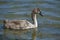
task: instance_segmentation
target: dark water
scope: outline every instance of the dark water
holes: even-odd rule
[[[0,40],[60,40],[60,0],[0,0]],[[38,28],[34,29],[24,30],[15,30],[3,29],[3,20],[6,19],[20,19],[18,20],[22,19],[25,19],[30,21],[31,23],[32,21],[30,17],[32,16],[30,15],[32,10],[35,8],[37,8],[37,7],[41,9],[42,13],[44,16],[42,17],[38,15],[38,26],[39,24]]]

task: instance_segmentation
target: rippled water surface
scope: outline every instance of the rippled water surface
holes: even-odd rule
[[[60,0],[0,0],[0,40],[60,40]],[[38,26],[39,24],[38,28],[34,29],[22,30],[15,30],[3,29],[3,20],[6,19],[13,20],[11,19],[16,19],[20,20],[25,19],[31,22],[32,22],[31,18],[31,14],[30,16],[32,10],[35,8],[40,8],[42,12],[42,14],[45,16],[42,17],[38,15],[37,17],[39,18],[37,18],[38,22]]]

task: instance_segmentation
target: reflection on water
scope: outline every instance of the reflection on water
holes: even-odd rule
[[[0,40],[60,40],[60,0],[0,0]],[[45,16],[42,17],[38,15],[37,18],[38,16],[37,20],[38,18],[38,25],[39,25],[37,29],[36,31],[36,29],[22,30],[15,30],[3,29],[3,20],[6,19],[11,19],[9,20],[14,19],[19,19],[17,20],[25,19],[31,22],[32,22],[31,17],[31,10],[32,12],[33,8],[37,8],[36,7],[40,8],[42,12],[42,14]]]
[[[37,27],[36,29],[32,29],[24,30],[13,30],[5,29],[4,31],[3,40],[36,40],[36,35],[37,29],[36,31]]]
[[[32,39],[33,40],[37,40],[37,31],[38,31],[36,27],[34,30],[33,28]]]

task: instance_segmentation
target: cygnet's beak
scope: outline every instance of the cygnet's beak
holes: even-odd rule
[[[39,15],[43,16],[40,10]]]

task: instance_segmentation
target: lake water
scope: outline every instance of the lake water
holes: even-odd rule
[[[0,40],[60,40],[60,0],[0,0]],[[31,11],[35,8],[40,8],[42,12],[42,14],[45,16],[42,17],[38,15],[37,21],[38,19],[38,26],[39,24],[38,28],[34,29],[22,30],[15,30],[3,29],[3,20],[6,19],[13,20],[11,19],[16,19],[20,20],[25,19],[31,22],[32,22],[31,17]]]

